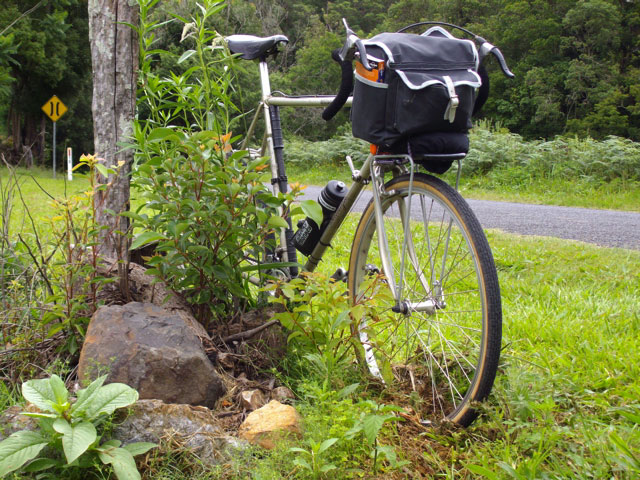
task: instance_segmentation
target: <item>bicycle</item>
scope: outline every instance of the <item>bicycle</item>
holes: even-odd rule
[[[353,182],[349,188],[335,184],[320,201],[328,217],[321,227],[297,240],[297,246],[308,255],[303,271],[314,271],[358,197],[368,184],[372,184],[372,198],[362,213],[353,238],[348,270],[335,272],[334,278],[347,280],[349,297],[353,302],[382,297],[380,289],[386,289],[391,302],[378,308],[366,318],[354,319],[353,334],[359,338],[361,345],[357,357],[374,377],[405,392],[416,392],[422,405],[420,415],[424,424],[448,420],[466,427],[478,416],[472,402],[484,400],[489,394],[495,379],[500,354],[502,314],[498,277],[490,248],[481,226],[466,202],[457,191],[460,175],[460,161],[467,152],[440,153],[416,152],[381,152],[373,145],[370,153],[359,171],[348,156]],[[367,56],[365,45],[344,22],[347,33],[343,49],[332,54],[342,67],[342,84],[337,96],[315,95],[292,96],[274,95],[271,91],[267,61],[287,39],[283,34],[265,38],[236,34],[226,38],[230,51],[247,60],[259,59],[262,100],[248,129],[243,150],[254,133],[259,117],[263,117],[265,130],[261,150],[256,154],[269,156],[274,193],[288,191],[279,107],[326,107],[322,117],[330,118],[343,106],[352,104],[353,61],[370,72],[373,64]],[[290,265],[297,264],[295,236],[288,218],[289,228],[281,230],[278,249],[271,253],[271,259]],[[512,76],[499,50],[485,40],[455,25],[421,21],[402,30],[430,25],[447,26],[460,29],[472,35],[482,55],[495,54],[505,75]],[[415,171],[417,166],[428,164],[433,170],[455,161],[458,166],[455,188],[430,174]],[[373,291],[362,289],[373,274],[381,278]],[[298,269],[294,266],[280,274],[290,277],[298,275]]]

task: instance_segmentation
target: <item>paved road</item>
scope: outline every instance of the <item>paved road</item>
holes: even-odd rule
[[[468,201],[484,228],[499,229],[509,232],[526,235],[547,236],[576,240],[604,246],[640,250],[640,213],[632,212],[538,205],[478,200]],[[309,186],[304,192],[306,198],[317,199],[321,187]],[[356,205],[356,209],[363,209],[370,197],[368,190],[362,194]]]

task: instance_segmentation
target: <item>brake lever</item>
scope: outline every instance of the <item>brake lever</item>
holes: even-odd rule
[[[353,48],[355,45],[360,57],[360,61],[366,70],[370,71],[374,69],[369,64],[366,53],[366,49],[362,41],[349,27],[344,17],[342,20],[346,30],[347,39],[338,54],[342,62],[347,61],[351,61],[355,59],[355,49]]]
[[[497,47],[486,41],[484,41],[480,47],[480,51],[479,52],[481,60],[490,53],[493,54],[498,61],[501,69],[505,75],[509,78],[514,78],[515,76],[509,69],[502,53]]]

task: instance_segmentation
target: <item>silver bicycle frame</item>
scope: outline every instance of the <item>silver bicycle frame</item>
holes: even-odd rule
[[[334,100],[335,96],[327,95],[307,95],[291,97],[273,95],[271,89],[268,68],[266,61],[260,61],[259,68],[261,87],[261,103],[254,115],[241,149],[246,149],[249,141],[253,136],[259,118],[262,114],[264,125],[264,135],[260,152],[261,156],[268,155],[270,162],[270,167],[272,178],[278,178],[278,169],[276,161],[272,125],[268,106],[303,107],[324,107],[328,105]],[[307,263],[304,268],[307,271],[313,271],[321,259],[326,249],[322,244],[328,245],[342,223],[366,183],[366,178],[362,178],[359,182],[355,180],[347,196],[333,216],[332,220],[322,236],[318,244],[311,254]],[[285,230],[283,227],[280,231],[280,246],[286,245]],[[274,195],[280,193],[279,185],[275,182],[272,186]],[[350,107],[353,97],[349,97],[345,105]],[[368,168],[363,168],[363,172],[368,172]],[[286,257],[286,247],[283,251]],[[288,262],[288,258],[283,259]]]
[[[303,268],[307,272],[314,271],[341,225],[362,191],[371,178],[374,177],[374,204],[376,219],[376,227],[380,244],[379,248],[385,274],[390,284],[397,307],[402,301],[402,283],[397,285],[390,259],[391,258],[382,220],[383,213],[378,189],[383,187],[385,181],[374,173],[376,158],[384,159],[385,155],[375,155],[369,154],[360,171],[353,175],[353,182],[346,196],[340,204]],[[265,129],[260,155],[269,155],[272,178],[278,178],[278,169],[276,161],[271,120],[268,106],[303,107],[323,107],[329,105],[335,97],[306,95],[293,97],[276,96],[272,94],[267,63],[261,60],[259,67],[262,94],[260,107],[256,111],[241,149],[246,149],[248,140],[252,138],[259,117],[262,113]],[[401,276],[404,269],[405,256],[409,256],[409,262],[415,265],[415,254],[412,242],[405,240],[402,255]],[[407,305],[411,310],[432,311],[436,308],[433,302],[422,302],[418,304]],[[402,219],[405,230],[409,228],[409,214],[411,206],[409,194],[409,206],[403,206]],[[286,245],[285,229],[280,230],[280,246]],[[406,156],[410,164],[411,178],[413,178],[414,165],[410,156]],[[278,184],[274,182],[273,187],[274,195],[280,192]],[[350,107],[353,97],[349,97],[345,105]],[[422,283],[428,284],[427,280],[420,275]],[[411,235],[404,236],[410,239]],[[282,250],[286,253],[286,247]]]

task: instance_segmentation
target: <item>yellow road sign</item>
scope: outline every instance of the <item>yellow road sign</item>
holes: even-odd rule
[[[57,122],[59,118],[63,116],[67,112],[67,108],[58,97],[54,95],[41,107],[44,112],[53,122]]]

